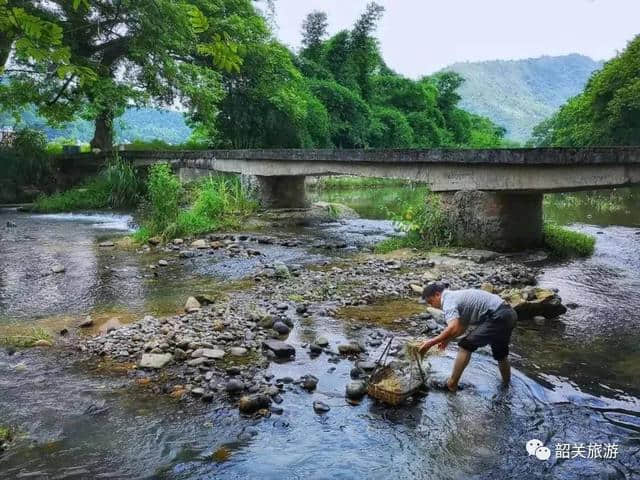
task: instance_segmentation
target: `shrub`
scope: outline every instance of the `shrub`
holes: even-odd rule
[[[595,247],[595,237],[579,232],[573,231],[552,223],[545,223],[544,228],[544,242],[546,246],[554,256],[562,258],[577,256],[584,257],[592,255]]]
[[[182,187],[179,179],[172,173],[170,165],[166,163],[160,163],[154,165],[150,168],[147,183],[147,190],[149,202],[149,215],[147,227],[149,231],[152,235],[160,235],[164,236],[170,234],[169,230],[176,230],[176,227],[180,210],[179,204]]]
[[[108,208],[129,208],[137,205],[143,193],[144,185],[138,178],[136,170],[131,164],[116,157],[95,177],[91,179],[81,186],[59,193],[48,196],[42,196],[37,199],[32,209],[39,212],[54,212],[78,210],[90,210]]]
[[[24,129],[18,131],[11,148],[0,148],[0,179],[9,180],[18,185],[32,185],[43,186],[50,180],[51,168],[46,152],[46,138],[42,132],[30,129]]]
[[[400,215],[391,215],[398,229],[405,232],[404,236],[393,237],[382,242],[376,246],[376,252],[381,253],[386,253],[395,249],[408,247],[424,249],[430,249],[436,247],[450,247],[454,242],[453,229],[447,216],[442,208],[439,196],[428,192],[425,199],[421,199],[416,203],[407,204]]]
[[[182,235],[195,235],[210,231],[225,229],[234,229],[240,227],[242,219],[256,210],[257,204],[237,176],[213,176],[185,190],[181,186],[179,181],[166,164],[152,166],[147,183],[148,197],[148,213],[143,223],[143,228],[133,236],[136,241],[145,241],[151,236],[159,235],[166,239]],[[186,196],[192,202],[191,206],[184,210],[180,208],[180,200]]]

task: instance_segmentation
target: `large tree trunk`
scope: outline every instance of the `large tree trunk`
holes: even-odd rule
[[[110,150],[113,148],[114,137],[113,124],[114,117],[113,112],[105,110],[99,114],[95,121],[95,129],[94,136],[90,143],[91,149]]]

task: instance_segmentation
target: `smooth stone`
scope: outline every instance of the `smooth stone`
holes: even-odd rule
[[[184,309],[187,313],[191,313],[200,310],[201,306],[197,299],[195,297],[191,296],[187,299]]]
[[[242,391],[245,387],[244,383],[240,380],[234,379],[232,379],[227,382],[225,386],[225,390],[229,393],[237,393]]]
[[[158,244],[162,243],[162,238],[158,236],[154,236],[154,237],[149,238],[148,243],[155,246],[156,245],[160,245]]]
[[[56,264],[51,267],[51,269],[52,273],[56,274],[63,273],[66,271],[66,267],[63,265],[59,264]]]
[[[280,321],[278,321],[274,323],[273,328],[275,331],[282,335],[285,335],[290,333],[290,329],[287,325]]]
[[[232,347],[230,350],[230,355],[240,357],[246,355],[247,351],[247,349],[243,347]]]
[[[367,390],[367,384],[363,381],[356,380],[349,383],[346,387],[346,397],[353,400],[357,400],[361,398],[366,394]]]
[[[357,367],[367,372],[372,371],[376,368],[376,363],[374,362],[364,361],[360,361],[356,363]]]
[[[196,252],[195,252],[191,250],[181,250],[179,253],[179,257],[182,258],[192,258],[196,256]]]
[[[302,378],[302,382],[301,387],[308,391],[312,391],[315,390],[318,383],[318,378],[312,375],[307,375]]]
[[[350,343],[346,344],[342,344],[338,345],[338,349],[339,353],[345,355],[362,353],[363,351],[362,347],[356,343]]]
[[[198,387],[191,390],[192,395],[200,397],[204,395],[205,392],[203,388],[199,387]]]
[[[319,414],[328,412],[330,411],[330,407],[326,404],[324,402],[318,401],[314,401],[313,404],[313,408],[315,412]]]
[[[51,342],[47,340],[42,339],[37,341],[34,344],[35,347],[51,347],[52,345],[52,343]]]
[[[205,249],[207,248],[207,245],[205,241],[206,240],[200,239],[191,243],[191,245],[190,245],[192,248]]]
[[[91,316],[87,316],[83,321],[78,324],[78,327],[81,328],[87,328],[93,326],[94,322]]]
[[[309,347],[311,353],[317,355],[321,354],[323,350],[324,349],[320,346],[316,344],[311,344]]]
[[[163,267],[168,266],[168,262],[169,261],[165,260],[162,259],[158,261],[158,265]]]
[[[315,344],[316,344],[322,347],[325,347],[329,345],[329,342],[327,338],[323,336],[321,336],[316,339]]]
[[[163,354],[146,353],[142,355],[139,365],[142,368],[152,368],[157,369],[162,368],[166,365],[172,360],[173,356],[169,353]]]
[[[264,408],[269,408],[271,403],[271,399],[268,395],[260,394],[255,394],[242,397],[239,401],[238,406],[241,413],[250,414]]]
[[[201,348],[193,352],[190,357],[194,358],[203,357],[209,359],[222,359],[225,355],[225,351],[217,349]]]
[[[114,246],[114,242],[112,241],[105,241],[100,243],[99,242],[99,247],[112,247]]]
[[[262,346],[273,352],[278,358],[288,358],[295,355],[295,348],[289,344],[276,339],[267,339],[262,342]]]

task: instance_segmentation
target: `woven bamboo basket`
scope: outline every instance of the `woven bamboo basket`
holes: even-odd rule
[[[392,368],[386,366],[379,369],[373,373],[370,379],[367,392],[372,398],[392,406],[397,406],[403,402],[420,388],[423,382],[420,378],[416,378],[409,381],[401,382],[397,389],[385,388],[383,381],[395,375]]]

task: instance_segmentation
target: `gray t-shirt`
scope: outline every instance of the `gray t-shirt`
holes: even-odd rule
[[[456,318],[460,319],[461,324],[465,327],[482,323],[481,316],[489,310],[495,310],[503,304],[504,300],[497,295],[478,289],[466,289],[462,290],[444,290],[442,294],[442,307],[445,317],[447,323]]]

